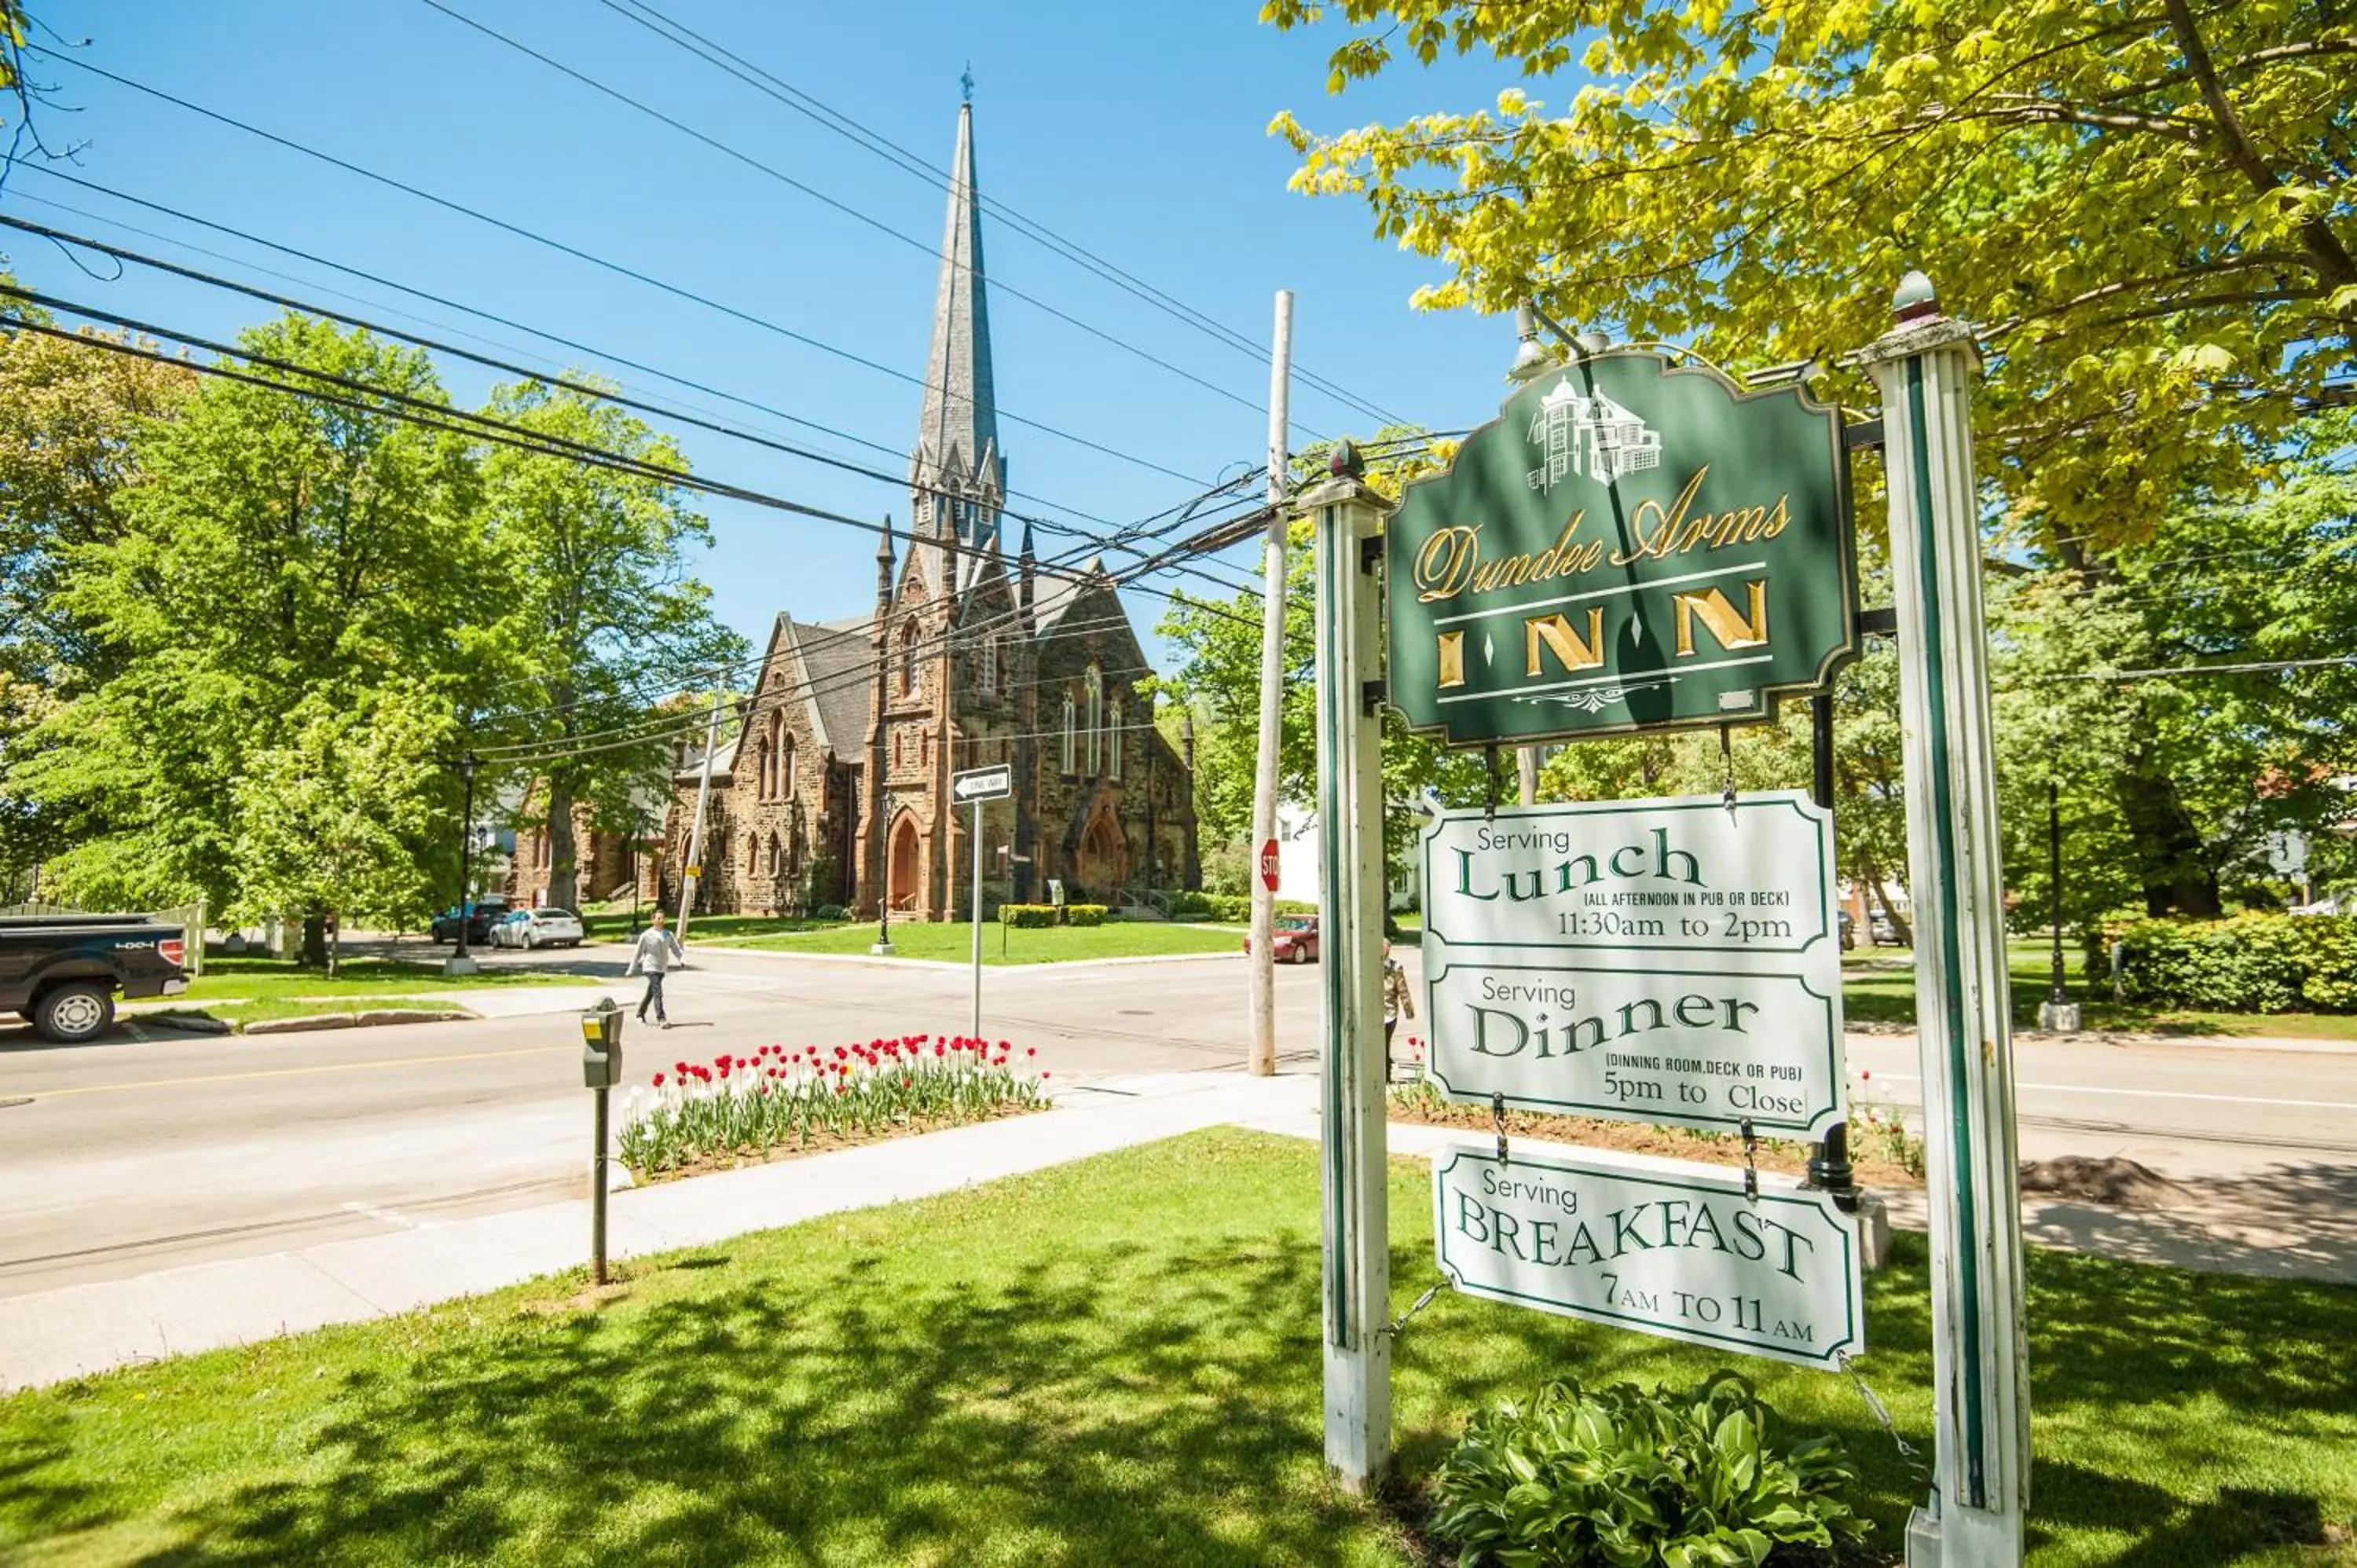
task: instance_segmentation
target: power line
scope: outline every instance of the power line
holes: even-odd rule
[[[398,419],[449,434],[576,462],[871,533],[885,533],[888,526],[742,487],[607,452],[486,416],[429,403],[419,409],[403,408],[404,395],[299,366],[292,371],[311,380],[356,387],[365,397],[386,400],[393,406],[339,396],[313,387],[293,385],[231,369],[225,365],[189,360],[102,337],[69,331],[42,323],[22,320],[10,323],[11,330],[27,330],[119,354],[167,364],[366,414]],[[247,350],[219,348],[193,336],[133,322],[129,328],[210,349],[232,358],[253,359]],[[970,545],[945,535],[927,537],[916,542],[951,553],[992,555],[996,547]],[[118,317],[60,302],[53,306],[122,324]],[[1048,573],[1080,585],[1092,580],[1086,573]],[[30,291],[0,287],[0,292],[33,297]],[[1141,589],[1166,598],[1174,596],[1162,590]]]
[[[875,231],[945,263],[950,260],[940,250],[746,153],[446,5],[442,0],[419,0],[425,5],[477,32],[544,64],[579,83],[657,121]],[[1254,412],[1265,412],[1260,404],[1012,285],[975,273],[970,263],[964,268],[969,278],[986,278],[993,292],[1010,296],[1217,395]],[[1320,433],[1295,421],[1305,433],[1318,439],[1328,439]]]
[[[2115,682],[2147,679],[2174,679],[2201,676],[2284,672],[2304,669],[2357,665],[2357,653],[2303,659],[2233,663],[2166,666],[2143,670],[2064,673],[2028,678],[2028,683],[2045,683],[2072,681]]]
[[[926,390],[947,392],[924,377],[914,375],[559,240],[261,128],[89,62],[40,46],[27,46],[31,50],[220,124],[494,228],[836,358]],[[996,412],[1006,420],[1129,464],[1200,487],[1200,479],[1125,451],[1001,408]]]
[[[630,0],[629,9],[612,0],[601,0],[609,9],[886,161],[935,187],[947,189],[950,177],[927,160],[640,0]],[[977,203],[1001,219],[1012,231],[1044,247],[1172,317],[1259,361],[1265,359],[1266,348],[997,200],[976,193]],[[1412,423],[1296,364],[1295,377],[1352,409],[1390,425]]]

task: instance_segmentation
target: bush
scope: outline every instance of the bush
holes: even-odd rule
[[[1002,925],[1017,929],[1039,929],[1051,927],[1058,923],[1058,908],[1050,905],[1008,903],[999,906],[998,916]]]
[[[849,912],[846,907],[837,904],[820,905],[813,913],[813,918],[818,920],[840,922],[848,919]]]
[[[1476,1415],[1436,1478],[1440,1505],[1432,1527],[1437,1536],[1461,1548],[1460,1564],[1541,1568],[1759,1565],[1777,1544],[1833,1545],[1862,1538],[1866,1527],[1841,1495],[1857,1478],[1835,1439],[1819,1436],[1782,1448],[1775,1413],[1739,1374],[1723,1369],[1692,1391],[1646,1391],[1625,1381],[1591,1391],[1570,1379],[1545,1386],[1526,1411],[1511,1402]]]
[[[2326,1012],[2357,1012],[2357,917],[2297,917],[2276,914],[2249,914],[2207,922],[2145,921],[2126,928],[2121,934],[2119,984],[2122,1000],[2139,1004],[2216,1011],[2270,1013],[2304,1008]]]
[[[1171,916],[1178,918],[1208,918],[1213,916],[1213,898],[1206,893],[1191,890],[1181,890],[1170,894]]]
[[[1065,907],[1065,923],[1073,927],[1092,927],[1103,925],[1107,917],[1108,907],[1099,904],[1071,904]]]

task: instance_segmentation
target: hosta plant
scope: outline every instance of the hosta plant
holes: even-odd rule
[[[1571,1379],[1549,1384],[1526,1406],[1509,1402],[1476,1415],[1438,1474],[1434,1534],[1458,1548],[1460,1568],[1758,1568],[1777,1545],[1831,1546],[1862,1537],[1866,1528],[1843,1496],[1857,1476],[1830,1436],[1786,1443],[1775,1414],[1740,1375],[1724,1369],[1693,1390],[1646,1390],[1626,1382],[1588,1390]]]

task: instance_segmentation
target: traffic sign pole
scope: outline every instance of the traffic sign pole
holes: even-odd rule
[[[1896,325],[1859,357],[1877,381],[1884,413],[1892,575],[1898,623],[1910,887],[1914,895],[1919,1043],[1927,1149],[1937,1452],[1933,1502],[1910,1523],[1909,1563],[1950,1568],[2014,1568],[2021,1562],[2029,1477],[2029,1402],[2010,1015],[1982,585],[1982,549],[1970,423],[1971,389],[1979,369],[1970,328],[1940,313],[1929,280],[1910,273],[1895,295]]]
[[[1324,1404],[1327,1462],[1343,1487],[1365,1495],[1378,1488],[1391,1458],[1387,1175],[1382,1011],[1383,813],[1379,725],[1368,691],[1381,669],[1377,578],[1368,544],[1377,538],[1385,503],[1357,477],[1357,455],[1345,445],[1333,458],[1336,476],[1304,500],[1316,518],[1318,754],[1322,857],[1320,933],[1325,1000],[1321,1133],[1323,1207]],[[1271,958],[1263,927],[1258,959]]]
[[[983,836],[983,806],[986,800],[1005,798],[1012,794],[1013,767],[1005,763],[957,772],[951,779],[950,805],[969,804],[972,808],[970,832],[973,860],[972,886],[969,912],[972,924],[973,1004],[971,1029],[974,1038],[981,1037]]]
[[[983,962],[982,941],[983,830],[983,799],[978,795],[973,802],[971,833],[973,841],[973,882],[971,901],[973,984],[972,1036],[979,1041],[982,1032],[982,983]]]

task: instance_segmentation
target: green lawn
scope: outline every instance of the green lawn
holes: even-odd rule
[[[2155,1009],[2114,1004],[2107,983],[2090,983],[2084,978],[2081,955],[2072,946],[2065,945],[2066,995],[2082,1004],[2086,1027],[2203,1036],[2256,1036],[2357,1041],[2357,1015],[2306,1013],[2230,1014]],[[1844,955],[1845,1016],[1849,1023],[1875,1022],[1912,1026],[1916,1015],[1912,949],[1861,948]],[[2051,990],[2051,949],[2049,943],[2016,939],[2007,943],[2014,1018],[2017,1027],[2035,1026],[2039,1007]]]
[[[987,921],[983,928],[983,956],[988,964],[1030,964],[1081,960],[1242,950],[1243,929],[1207,929],[1182,924],[1142,921],[1108,923],[1101,926],[1016,929]],[[865,954],[877,939],[877,925],[868,922],[796,933],[715,939],[713,945],[833,954]],[[973,927],[969,922],[893,922],[890,937],[899,957],[970,961]],[[700,925],[692,921],[691,940],[699,940]]]
[[[328,998],[359,1001],[458,988],[582,983],[583,977],[492,968],[465,978],[445,975],[437,960],[419,962],[368,958],[346,960],[332,980],[323,971],[302,969],[290,961],[244,956],[208,957],[203,976],[193,980],[177,1000],[193,1005],[234,1001],[251,1002]]]
[[[192,1014],[238,1025],[258,1022],[353,1013],[377,1008],[466,1015],[468,1009],[454,1002],[406,997],[363,996],[317,1000],[274,998],[217,1000],[197,1006],[177,1004],[156,1013],[131,1014],[132,1018]]]
[[[841,926],[843,922],[746,915],[697,915],[690,919],[691,937],[733,937],[831,929]],[[626,907],[619,912],[584,917],[585,932],[591,940],[629,941],[632,935],[630,914]],[[640,911],[640,929],[644,929],[646,915],[652,912],[653,905],[644,905]]]
[[[1394,1390],[1403,1484],[1390,1513],[1329,1490],[1320,1466],[1318,1159],[1307,1144],[1224,1129],[910,1205],[840,1216],[639,1264],[593,1309],[577,1275],[408,1316],[113,1374],[0,1401],[0,1535],[16,1564],[782,1564],[1307,1565],[1399,1568],[1420,1563],[1401,1523],[1470,1408],[1556,1374],[1690,1380],[1723,1362],[1719,1355],[1447,1294],[1397,1342]],[[2180,1273],[2040,1252],[2029,1269],[2037,1464],[2033,1563],[2198,1568],[2333,1561],[2303,1546],[2357,1517],[2357,1289]],[[1744,1365],[1799,1430],[1836,1433],[1864,1467],[1864,1498],[1887,1552],[1918,1485],[1846,1378],[1756,1360]],[[1928,1310],[1921,1244],[1903,1238],[1900,1264],[1868,1283],[1870,1349],[1860,1365],[1911,1442],[1929,1447]],[[1431,1278],[1427,1178],[1404,1163],[1392,1184],[1396,1306]]]

